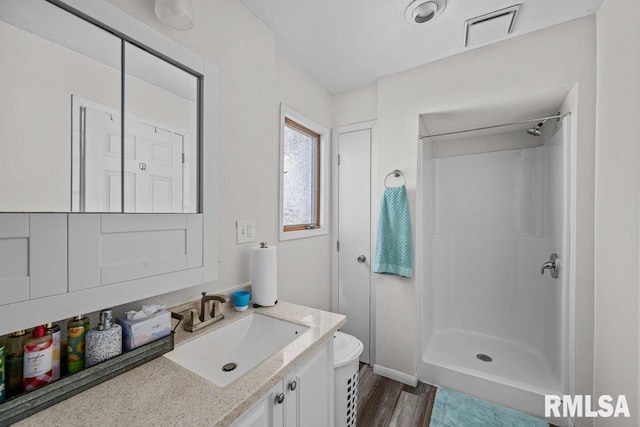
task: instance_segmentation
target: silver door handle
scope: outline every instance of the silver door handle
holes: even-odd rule
[[[365,255],[361,255],[357,257],[357,261],[360,263],[364,263],[366,260],[367,259]]]
[[[550,257],[549,261],[542,264],[540,271],[541,275],[544,275],[545,270],[549,270],[551,275],[556,280],[559,276],[561,266],[560,265],[560,260],[557,254],[553,253]]]

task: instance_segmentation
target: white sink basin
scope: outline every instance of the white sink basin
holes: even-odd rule
[[[178,347],[164,356],[169,359],[220,387],[226,386],[286,346],[307,331],[308,327],[257,314],[252,314]],[[235,363],[236,367],[229,371],[224,371],[223,366],[230,363]]]

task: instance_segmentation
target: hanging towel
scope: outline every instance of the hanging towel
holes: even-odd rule
[[[397,187],[386,187],[381,204],[377,232],[377,245],[375,261],[373,267],[375,273],[393,274],[404,277],[413,277],[413,244],[409,205],[406,188],[404,185]]]

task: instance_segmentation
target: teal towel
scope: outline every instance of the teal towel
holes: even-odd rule
[[[413,243],[409,204],[405,185],[397,187],[387,187],[383,196],[380,209],[377,233],[377,248],[373,271],[379,273],[393,274],[404,277],[413,277]]]
[[[430,427],[475,427],[480,426],[503,427],[549,427],[549,424],[545,421],[508,408],[478,399],[474,397],[438,386],[430,422]]]

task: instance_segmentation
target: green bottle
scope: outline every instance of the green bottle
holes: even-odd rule
[[[6,394],[8,398],[20,395],[23,391],[23,360],[24,344],[27,337],[25,330],[19,330],[6,338],[5,343],[5,378]]]
[[[5,359],[4,348],[1,342],[0,344],[0,403],[4,402],[5,398]]]
[[[86,333],[89,329],[89,317],[80,315],[69,320],[67,324],[67,369],[69,375],[82,371],[85,367],[85,337]]]

